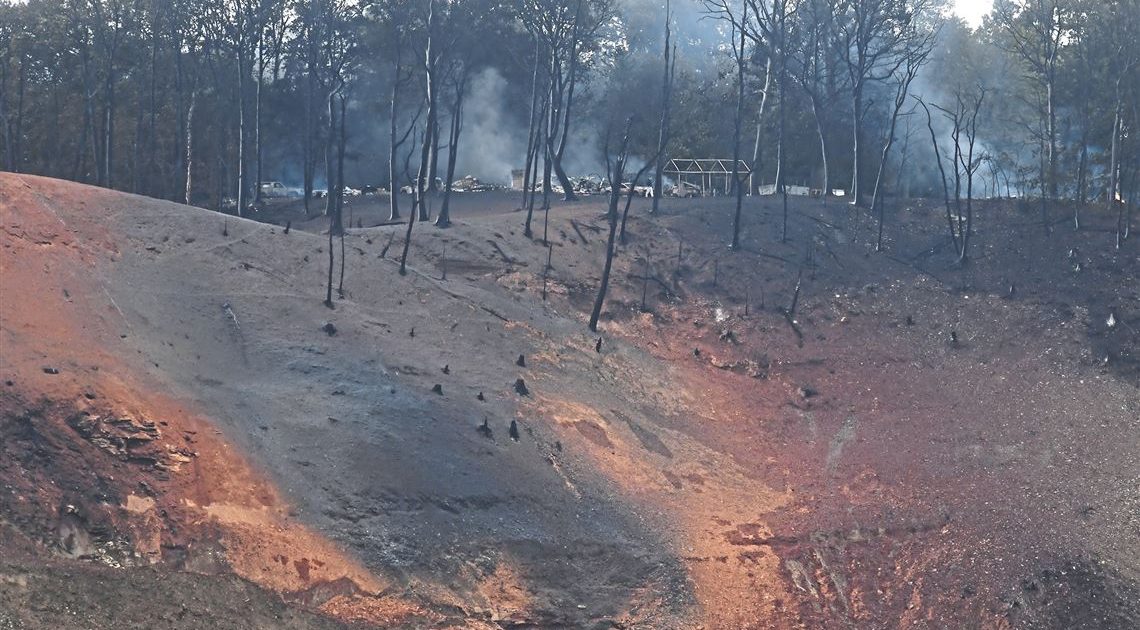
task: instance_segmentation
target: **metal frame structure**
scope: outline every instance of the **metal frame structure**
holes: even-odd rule
[[[674,178],[679,182],[699,185],[703,195],[716,194],[730,194],[734,191],[732,187],[733,159],[708,159],[678,158],[669,160],[664,169],[664,174]],[[744,160],[739,160],[737,169],[741,184],[747,183],[746,193],[750,194],[753,188],[752,181],[753,174],[749,164]],[[720,181],[722,177],[724,186],[718,189],[716,185]]]

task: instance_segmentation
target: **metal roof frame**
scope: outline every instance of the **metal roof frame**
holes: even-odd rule
[[[733,172],[732,166],[733,160],[720,158],[677,158],[669,160],[665,167],[665,172],[672,172],[678,174],[689,174],[693,175],[702,174],[729,175]],[[737,172],[741,175],[750,175],[752,171],[750,165],[744,160],[738,160]]]
[[[734,160],[719,158],[675,158],[668,161],[664,169],[664,174],[675,177],[680,182],[694,185],[694,178],[703,194],[730,194],[735,188],[732,182]],[[753,173],[749,164],[744,160],[737,160],[736,165],[738,185],[747,185],[746,191],[751,195]]]

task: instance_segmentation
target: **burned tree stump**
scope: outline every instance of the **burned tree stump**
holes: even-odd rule
[[[521,353],[516,361],[516,365],[520,367],[526,367],[526,365],[525,356]]]
[[[520,437],[516,420],[512,420],[509,429],[509,435],[512,440],[518,442]]]
[[[529,396],[529,390],[523,378],[518,378],[515,383],[514,386],[515,391],[520,395],[525,396]]]

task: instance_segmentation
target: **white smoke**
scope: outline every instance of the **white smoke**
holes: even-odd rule
[[[508,82],[495,68],[487,68],[471,78],[470,91],[465,100],[462,132],[459,144],[456,169],[456,178],[471,175],[486,182],[506,185],[510,183],[512,169],[521,168],[525,159],[527,134],[525,123],[521,126],[509,116],[510,108],[507,101]]]

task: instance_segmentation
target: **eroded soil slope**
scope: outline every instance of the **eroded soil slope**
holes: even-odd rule
[[[395,273],[400,226],[352,229],[343,244],[347,265],[331,311],[322,305],[329,243],[318,219],[284,228],[50,180],[3,175],[3,379],[2,512],[7,525],[29,539],[27,554],[88,557],[85,566],[150,564],[218,576],[208,587],[241,594],[230,572],[341,620],[416,626],[722,628],[863,627],[1136,627],[1140,602],[1140,399],[1136,379],[1140,290],[1135,239],[1117,252],[1093,215],[1079,234],[1060,227],[1049,237],[1017,208],[1002,203],[980,209],[974,261],[953,266],[938,210],[918,204],[891,214],[886,253],[874,252],[871,225],[840,204],[792,203],[787,243],[778,243],[781,209],[772,199],[748,200],[743,250],[727,250],[732,203],[721,200],[669,200],[653,218],[635,203],[599,336],[583,325],[600,275],[605,233],[599,202],[558,205],[549,217],[552,269],[544,273],[548,248],[522,236],[522,217],[503,194],[447,231],[417,225],[406,277]],[[13,579],[0,608],[32,609],[30,590]]]

